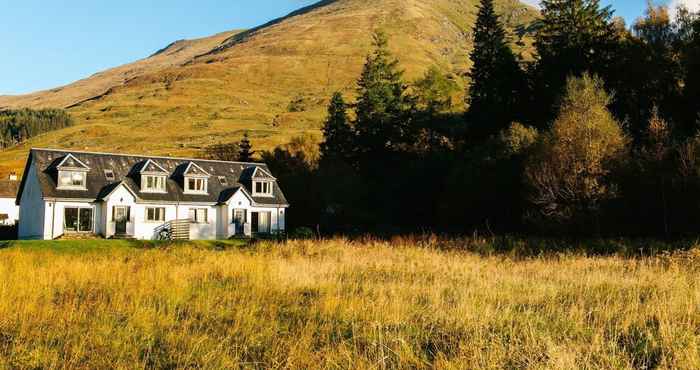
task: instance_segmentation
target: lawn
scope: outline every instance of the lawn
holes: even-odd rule
[[[578,253],[558,253],[526,258],[440,247],[438,243],[398,240],[393,242],[330,240],[246,245],[235,242],[201,242],[171,245],[136,242],[11,242],[0,249],[0,368],[408,368],[615,368],[700,368],[700,250],[649,257],[588,256]]]

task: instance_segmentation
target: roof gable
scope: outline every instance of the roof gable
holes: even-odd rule
[[[183,173],[186,176],[207,177],[211,175],[194,162],[190,161]]]
[[[152,159],[147,159],[142,165],[139,171],[139,173],[144,174],[142,173],[157,174],[163,174],[167,175],[169,173],[164,168]]]
[[[266,171],[260,167],[255,167],[255,169],[252,175],[253,180],[254,179],[258,179],[265,180],[263,179],[272,180],[276,180],[276,178]]]
[[[56,165],[56,168],[62,170],[66,169],[67,170],[78,170],[89,171],[90,168],[84,163],[76,158],[76,157],[69,153]]]
[[[107,200],[115,191],[121,187],[124,187],[135,199],[139,199],[137,193],[131,189],[131,187],[127,185],[125,181],[121,181],[116,183],[111,184],[103,188],[98,197],[99,200]]]

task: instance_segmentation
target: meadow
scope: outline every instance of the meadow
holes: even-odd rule
[[[689,245],[683,252],[628,255],[621,253],[594,255],[589,252],[533,253],[503,253],[488,240],[461,249],[458,241],[399,239],[390,241],[337,239],[324,241],[261,242],[249,245],[236,242],[195,242],[173,245],[123,241],[7,242],[0,250],[0,368],[210,368],[334,368],[553,369],[700,368],[700,248]]]

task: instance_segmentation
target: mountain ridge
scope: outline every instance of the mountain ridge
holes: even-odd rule
[[[0,107],[68,107],[77,125],[32,139],[23,145],[0,153],[0,173],[17,169],[30,146],[137,152],[148,154],[193,156],[208,144],[238,140],[244,132],[249,132],[257,149],[268,149],[300,134],[309,133],[318,136],[328,97],[336,90],[343,91],[350,99],[366,56],[371,50],[371,33],[379,28],[390,36],[390,49],[399,60],[408,82],[418,77],[432,66],[436,66],[464,88],[469,65],[468,54],[471,49],[471,30],[475,19],[477,0],[324,0],[248,30],[233,30],[194,40],[179,40],[139,61],[107,70],[60,88],[21,96],[0,97]],[[512,47],[527,59],[532,49],[527,34],[521,32],[537,18],[536,10],[515,0],[496,0],[496,7],[514,37]],[[289,109],[292,101],[301,102],[301,109]],[[455,102],[461,103],[461,96],[455,96]]]

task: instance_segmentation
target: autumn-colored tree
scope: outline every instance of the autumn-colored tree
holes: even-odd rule
[[[575,227],[577,232],[590,231],[585,229],[591,227],[598,231],[598,213],[602,203],[616,195],[616,186],[610,175],[614,165],[622,156],[625,150],[627,140],[619,124],[607,109],[611,99],[604,89],[602,79],[585,74],[579,78],[568,78],[566,86],[566,91],[558,114],[550,130],[542,136],[528,161],[526,168],[526,178],[533,190],[530,200],[535,206],[537,219]]]

